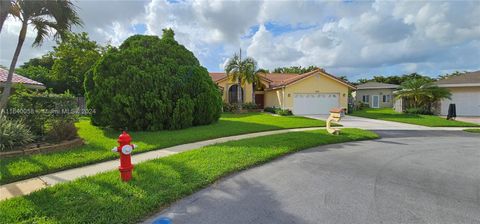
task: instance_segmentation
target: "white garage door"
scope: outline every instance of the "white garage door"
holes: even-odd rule
[[[302,114],[329,114],[329,110],[335,107],[339,107],[339,93],[309,93],[311,94],[305,93],[298,93],[294,95],[293,104],[293,113],[301,115]]]
[[[454,103],[456,106],[456,110],[457,116],[480,116],[480,92],[458,92],[456,93],[452,93],[451,100],[445,99],[447,100],[442,100],[441,107],[441,115],[448,115],[448,108],[450,103]]]

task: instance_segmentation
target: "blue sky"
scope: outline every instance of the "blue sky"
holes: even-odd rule
[[[282,66],[319,66],[336,75],[346,75],[352,80],[370,77],[374,75],[391,75],[417,72],[433,76],[455,71],[467,71],[480,70],[480,20],[476,19],[480,13],[480,4],[476,1],[329,1],[272,1],[246,1],[188,0],[184,1],[158,0],[124,1],[126,0],[88,1],[75,1],[85,26],[74,28],[76,32],[87,31],[91,38],[102,44],[111,44],[117,46],[133,34],[161,35],[163,28],[169,27],[175,30],[177,41],[184,45],[194,53],[203,65],[211,71],[221,71],[226,60],[241,48],[245,54],[257,60],[260,67],[271,69]],[[9,65],[16,43],[20,23],[10,18],[6,23],[0,35],[0,64]],[[30,58],[39,56],[45,53],[55,45],[54,40],[46,41],[41,48],[31,48],[35,31],[29,30],[27,39],[20,58],[19,65]]]

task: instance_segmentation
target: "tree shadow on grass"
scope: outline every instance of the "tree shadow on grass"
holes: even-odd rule
[[[9,201],[7,208],[0,203],[0,208],[5,209],[4,220],[11,223],[20,221],[31,222],[42,220],[49,220],[61,223],[133,223],[161,207],[191,193],[207,183],[198,180],[209,179],[205,175],[197,172],[186,163],[181,163],[168,160],[160,160],[149,164],[142,164],[135,168],[134,177],[131,182],[125,183],[120,180],[118,171],[105,173],[94,177],[83,178],[70,183],[62,184],[33,193],[22,198],[15,198]]]
[[[218,123],[204,126],[197,126],[179,130],[165,130],[152,132],[142,131],[133,131],[128,133],[132,136],[132,142],[136,144],[140,144],[145,146],[149,146],[156,149],[168,147],[183,144],[223,137],[245,134],[249,133],[284,129],[280,126],[260,124],[257,123],[223,120]],[[105,137],[113,139],[117,139],[120,131],[116,132],[109,129],[102,131]],[[139,149],[142,151],[149,151],[147,150]]]

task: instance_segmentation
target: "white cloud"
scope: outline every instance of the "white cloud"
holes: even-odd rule
[[[474,15],[480,15],[480,6],[475,2],[404,2],[380,1],[372,4],[366,3],[369,7],[351,15],[347,15],[332,22],[326,22],[314,28],[300,32],[293,32],[285,33],[272,37],[264,34],[269,30],[258,30],[254,37],[261,35],[264,39],[262,45],[252,41],[248,50],[261,57],[257,58],[261,64],[270,67],[293,65],[307,66],[313,64],[337,71],[343,71],[351,74],[359,72],[370,73],[375,72],[379,68],[386,69],[397,69],[397,75],[406,72],[411,72],[415,69],[439,73],[446,67],[462,69],[479,69],[478,60],[480,55],[477,41],[480,37],[480,20],[474,20]],[[292,54],[288,64],[283,60],[278,59],[278,55],[287,55],[292,48],[296,49],[300,54]],[[311,24],[313,17],[309,19],[305,19],[305,23]],[[287,36],[296,36],[294,41],[289,40]],[[283,50],[277,46],[289,46]],[[451,63],[452,59],[458,63]]]
[[[136,24],[145,24],[147,34],[161,35],[162,29],[170,27],[175,30],[177,40],[195,53],[203,65],[212,70],[221,70],[225,61],[241,47],[248,55],[256,58],[261,66],[267,68],[295,65],[307,66],[313,64],[324,67],[331,71],[354,77],[364,74],[385,74],[421,71],[437,74],[443,71],[480,69],[478,62],[480,55],[480,20],[472,19],[480,16],[480,3],[473,1],[387,1],[379,0],[374,2],[352,1],[244,1],[196,0],[174,1],[161,0],[129,1],[78,1],[79,13],[85,24],[83,28],[76,28],[75,31],[87,31],[96,42],[118,45],[126,38],[136,32],[132,26]],[[9,18],[0,36],[1,40],[0,64],[8,65],[16,43],[19,25]],[[50,49],[54,42],[49,40],[40,48],[30,48],[34,33],[29,31],[29,36],[22,51],[19,64],[32,57],[38,56]]]
[[[263,58],[263,60],[259,60],[259,67],[273,68],[275,65],[289,63],[303,57],[303,53],[295,48],[291,47],[286,43],[292,42],[287,38],[282,38],[282,40],[275,40],[271,33],[265,29],[264,25],[260,25],[259,29],[252,38],[251,43],[247,49],[248,55],[254,58]],[[282,44],[275,44],[280,43]]]

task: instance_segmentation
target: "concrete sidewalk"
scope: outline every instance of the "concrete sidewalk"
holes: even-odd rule
[[[118,160],[113,160],[95,164],[53,173],[40,176],[0,186],[0,201],[8,199],[17,196],[26,195],[46,187],[60,183],[74,180],[79,178],[117,169],[119,162]],[[289,129],[261,132],[225,137],[180,145],[142,153],[132,156],[132,163],[137,164],[145,161],[163,157],[182,152],[200,148],[204,146],[231,141],[263,136],[291,132],[305,131],[323,129],[325,127],[315,127],[313,128],[305,128]]]
[[[462,130],[466,127],[429,127],[417,125],[403,123],[397,122],[372,119],[347,115],[339,122],[343,127],[350,128],[359,128],[367,130],[446,130],[444,131],[453,130]],[[308,115],[307,117],[315,119],[326,120],[328,117],[328,115]]]

